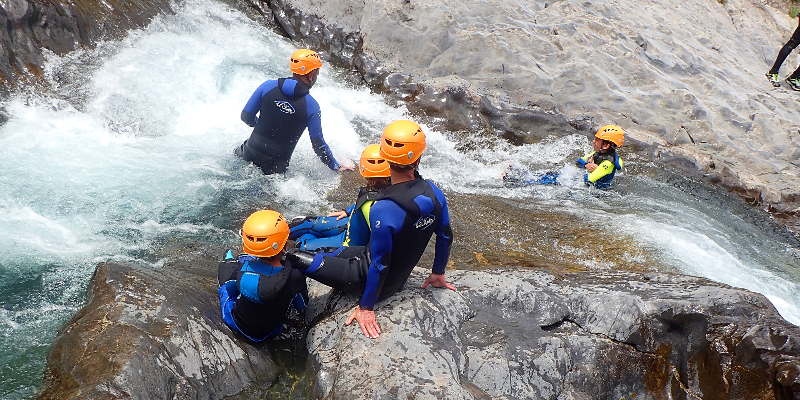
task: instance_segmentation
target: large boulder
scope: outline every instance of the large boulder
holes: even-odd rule
[[[91,46],[99,40],[116,38],[126,33],[129,29],[144,26],[153,16],[165,11],[170,11],[172,2],[168,0],[134,0],[72,1],[11,0],[0,3],[0,26],[4,27],[0,32],[0,93],[14,86],[21,80],[25,82],[36,81],[42,77],[43,51],[47,50],[56,54],[63,54],[85,46]]]
[[[265,348],[256,348],[232,334],[219,317],[214,258],[208,258],[211,262],[187,269],[187,265],[169,265],[162,269],[107,262],[98,266],[90,283],[88,304],[65,325],[50,351],[44,388],[39,399],[219,399],[239,394],[251,387],[269,388],[280,371]]]
[[[489,129],[523,142],[554,134],[585,132],[605,122],[616,122],[627,129],[631,143],[650,150],[663,162],[702,171],[710,178],[781,211],[800,211],[800,135],[800,111],[794,91],[773,89],[764,78],[777,53],[798,23],[784,12],[756,0],[652,2],[645,4],[637,0],[597,1],[568,0],[552,1],[453,1],[249,0],[258,9],[272,16],[283,34],[329,52],[333,59],[360,72],[366,82],[408,102],[410,109],[445,118],[450,129]],[[797,56],[791,56],[782,70],[787,74],[797,66]]]
[[[800,329],[782,319],[764,296],[693,277],[658,273],[645,274],[615,271],[562,274],[530,270],[452,271],[447,274],[460,290],[456,291],[419,289],[426,272],[417,268],[406,289],[378,306],[376,311],[384,334],[374,341],[364,337],[357,327],[343,325],[356,299],[332,293],[325,302],[330,315],[322,319],[309,333],[308,343],[316,393],[321,398],[372,399],[412,398],[426,399],[800,399]]]

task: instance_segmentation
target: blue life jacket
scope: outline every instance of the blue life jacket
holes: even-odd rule
[[[220,274],[224,270],[234,272],[228,278],[220,276],[221,285],[218,290],[222,317],[227,325],[253,342],[260,342],[276,336],[282,332],[288,309],[293,307],[300,311],[304,311],[308,298],[305,277],[296,269],[270,265],[263,262],[257,257],[246,255],[240,255],[237,261],[230,252],[220,267]],[[234,263],[233,268],[226,264]]]

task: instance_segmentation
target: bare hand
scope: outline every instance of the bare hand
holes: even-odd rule
[[[366,336],[373,339],[377,338],[381,333],[381,328],[377,322],[375,314],[373,310],[366,310],[362,309],[357,305],[344,325],[350,326],[354,320],[358,321],[361,331]]]
[[[585,166],[586,169],[590,172],[592,172],[596,169],[598,165],[594,163],[587,163]]]
[[[336,217],[337,220],[340,220],[347,217],[348,216],[347,212],[343,210],[338,210],[340,211],[335,211],[328,214],[327,216],[330,217]]]
[[[353,171],[355,168],[354,164],[350,161],[346,161],[345,163],[341,164],[337,170],[338,171],[340,172],[345,171]]]
[[[445,280],[445,274],[437,274],[431,273],[427,279],[426,279],[422,285],[422,288],[426,288],[430,286],[437,288],[446,288],[455,291],[457,290],[455,286]]]

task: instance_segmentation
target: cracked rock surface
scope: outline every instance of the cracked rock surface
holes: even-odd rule
[[[406,290],[384,302],[376,310],[383,333],[377,340],[366,339],[356,326],[342,326],[356,299],[330,294],[325,304],[330,316],[325,317],[309,332],[308,345],[318,398],[369,399],[379,398],[454,399],[800,399],[800,328],[785,322],[763,296],[694,277],[654,273],[610,272],[557,275],[531,270],[451,271],[448,275],[460,291],[418,289],[427,272],[417,268]]]
[[[189,270],[185,267],[170,265],[157,269],[112,263],[98,265],[91,282],[88,304],[68,322],[54,344],[48,357],[48,370],[44,388],[39,399],[217,399],[238,394],[254,385],[269,386],[279,371],[267,350],[254,347],[233,336],[221,320],[216,292],[216,263],[210,258],[211,262]]]

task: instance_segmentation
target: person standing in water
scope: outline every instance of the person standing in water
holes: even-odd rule
[[[266,174],[284,173],[287,169],[293,152],[302,133],[308,128],[313,148],[318,157],[331,169],[337,171],[354,169],[352,165],[341,165],[334,157],[323,136],[321,122],[321,113],[319,103],[308,93],[316,81],[323,63],[319,55],[314,51],[307,49],[298,49],[290,56],[290,67],[293,77],[266,81],[257,88],[246,104],[241,114],[242,121],[254,128],[249,138],[235,150],[235,154],[255,164]]]
[[[346,324],[357,321],[363,334],[371,338],[376,338],[382,333],[374,310],[375,304],[402,289],[427,246],[431,236],[436,235],[435,255],[431,273],[423,283],[423,289],[429,286],[456,290],[455,286],[445,280],[445,271],[453,238],[446,198],[439,188],[419,175],[418,170],[419,160],[426,146],[425,135],[419,125],[411,121],[401,120],[392,122],[384,129],[380,144],[380,155],[389,162],[391,185],[381,191],[370,208],[369,217],[371,235],[368,248],[359,246],[341,247],[333,252],[313,254],[301,251],[287,252],[287,260],[293,260],[292,266],[301,268],[306,276],[332,287],[360,296],[359,304],[355,307]]]
[[[788,42],[786,42],[779,52],[777,57],[771,69],[766,75],[768,80],[776,87],[780,87],[779,76],[779,71],[781,66],[789,55],[800,43],[800,14],[798,14],[798,26],[791,37]],[[793,90],[800,91],[800,66],[787,78],[787,82]]]

